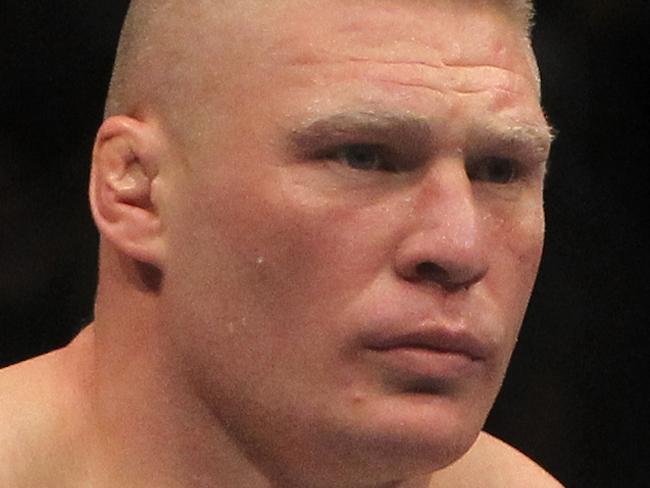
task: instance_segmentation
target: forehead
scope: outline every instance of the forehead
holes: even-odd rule
[[[258,119],[302,117],[304,122],[308,117],[349,110],[385,112],[395,110],[429,118],[433,115],[443,120],[458,113],[459,106],[521,120],[521,125],[543,125],[543,115],[539,103],[538,80],[525,26],[519,25],[492,2],[442,1],[399,1],[365,0],[351,2],[332,0],[319,2],[294,0],[264,3],[242,2],[221,21],[222,29],[204,32],[209,40],[197,64],[206,67],[206,77],[199,85],[206,100],[219,99],[220,112],[254,113]]]
[[[253,42],[246,46],[280,61],[284,56],[293,61],[307,63],[327,54],[376,56],[388,60],[416,61],[424,57],[434,64],[479,63],[489,59],[491,66],[512,67],[513,55],[527,53],[527,30],[518,24],[495,2],[477,2],[441,0],[388,2],[379,0],[346,1],[330,0],[321,2],[305,1],[288,1],[250,8],[242,17],[242,27]],[[525,56],[523,69],[530,68],[529,59]],[[466,50],[470,43],[473,49]]]
[[[236,28],[238,32],[230,37],[237,43],[228,51],[236,56],[227,64],[239,65],[251,74],[253,65],[269,74],[280,69],[302,68],[317,73],[320,67],[335,72],[337,65],[351,75],[356,61],[360,70],[368,68],[362,62],[382,64],[371,68],[379,78],[382,70],[409,72],[409,82],[413,83],[435,69],[447,85],[462,84],[459,88],[468,91],[481,89],[481,76],[474,74],[481,70],[490,74],[487,81],[498,84],[496,88],[515,91],[526,85],[536,86],[538,82],[525,28],[517,24],[496,5],[490,2],[410,1],[391,2],[375,0],[348,2],[331,0],[322,2],[302,1],[281,1],[244,9]],[[218,39],[215,48],[223,47],[223,39]]]

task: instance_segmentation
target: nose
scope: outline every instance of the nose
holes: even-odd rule
[[[487,245],[481,210],[473,194],[471,182],[466,173],[464,163],[457,159],[436,162],[426,173],[413,190],[416,194],[413,200],[412,219],[409,225],[408,231],[398,247],[395,257],[395,269],[399,276],[408,281],[430,285],[436,285],[448,292],[452,292],[468,289],[482,280],[488,270]]]

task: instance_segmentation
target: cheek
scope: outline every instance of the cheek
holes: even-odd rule
[[[343,204],[338,205],[316,199],[302,200],[295,194],[290,198],[282,199],[267,209],[266,229],[257,237],[264,245],[260,252],[264,262],[254,270],[263,289],[274,289],[279,296],[271,297],[276,301],[298,305],[307,313],[333,313],[340,310],[368,285],[381,266],[385,265],[386,239],[373,211]]]
[[[508,247],[512,255],[516,257],[516,265],[521,269],[521,273],[529,287],[532,288],[538,269],[541,258],[543,247],[545,227],[545,221],[543,207],[540,202],[539,204],[533,203],[525,208],[517,217],[515,223],[510,229],[506,230],[506,235],[508,235]]]
[[[497,218],[491,233],[492,264],[494,272],[490,290],[506,316],[505,323],[512,324],[509,333],[513,344],[524,316],[536,277],[542,253],[544,236],[544,216],[541,204],[531,203],[505,218]]]
[[[386,245],[382,230],[388,227],[381,221],[382,211],[368,207],[367,202],[334,199],[285,179],[279,169],[255,175],[245,174],[203,178],[204,183],[195,185],[188,199],[181,204],[185,210],[177,220],[173,250],[177,260],[172,279],[183,281],[184,294],[192,293],[194,303],[208,302],[210,310],[201,304],[206,321],[208,313],[237,318],[245,313],[250,323],[279,321],[285,324],[285,331],[339,310],[358,293],[385,262]],[[214,181],[230,181],[229,185],[220,185]]]

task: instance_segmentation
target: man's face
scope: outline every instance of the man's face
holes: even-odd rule
[[[442,467],[460,456],[474,441],[498,392],[533,285],[543,242],[542,184],[548,147],[547,127],[538,101],[537,82],[522,29],[492,8],[473,2],[285,2],[258,10],[235,28],[228,40],[213,39],[200,48],[204,75],[194,88],[185,144],[176,146],[174,176],[164,214],[169,242],[162,298],[174,349],[209,406],[233,437],[249,447],[250,456],[264,463],[300,466],[297,476],[372,474],[380,478]]]

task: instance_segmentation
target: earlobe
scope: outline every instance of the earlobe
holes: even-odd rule
[[[90,182],[90,202],[94,219],[102,237],[110,242],[118,250],[137,261],[158,267],[162,267],[162,241],[159,209],[155,203],[155,194],[161,154],[159,136],[155,128],[143,122],[124,116],[108,118],[99,130],[93,152],[93,161]]]

